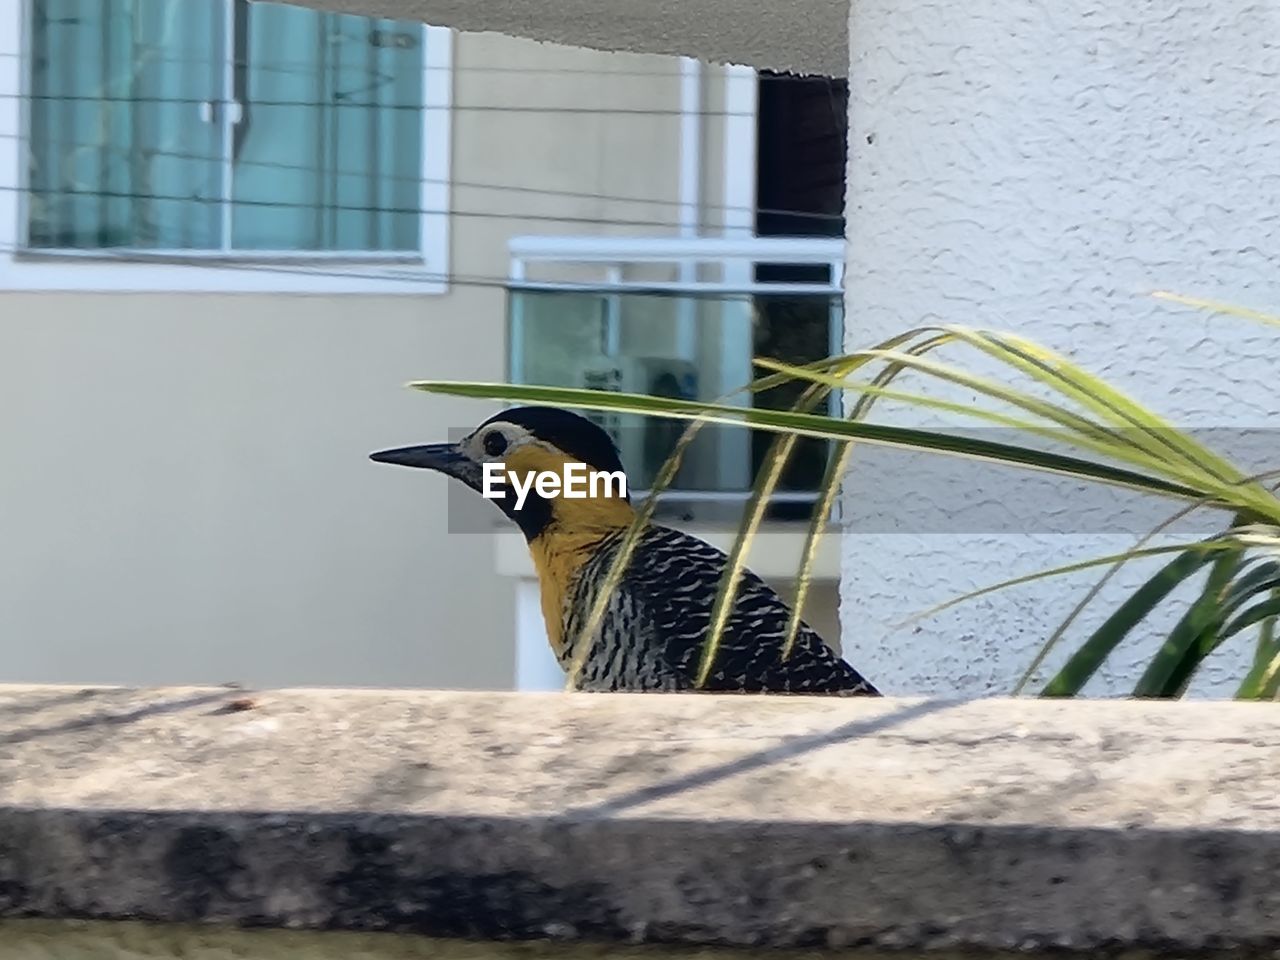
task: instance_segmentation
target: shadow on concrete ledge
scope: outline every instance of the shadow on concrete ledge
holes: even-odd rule
[[[0,917],[117,920],[411,933],[435,937],[788,948],[861,946],[906,949],[1280,948],[1280,804],[1276,799],[1278,713],[1254,704],[1007,701],[951,702],[695,696],[473,694],[395,691],[266,691],[233,713],[207,707],[244,694],[230,689],[122,691],[83,700],[41,688],[0,688]]]

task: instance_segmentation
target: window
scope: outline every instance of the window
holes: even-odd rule
[[[746,394],[740,389],[759,374],[752,361],[761,355],[800,365],[842,352],[844,241],[843,215],[847,85],[843,80],[758,74],[748,67],[725,67],[717,115],[722,115],[719,196],[699,197],[696,183],[679,192],[722,222],[721,236],[527,236],[509,240],[512,268],[508,299],[509,375],[516,382],[634,392],[771,409],[792,409],[803,391],[791,383]],[[714,425],[702,431],[682,455],[682,464],[658,508],[662,520],[735,524],[777,434]],[[591,413],[615,438],[632,485],[639,490],[650,486],[686,425],[650,417]],[[809,521],[834,445],[801,437],[783,471],[767,519]],[[680,169],[697,175],[707,167],[700,139],[682,130]],[[684,95],[681,117],[697,119],[704,112],[700,98]],[[833,390],[826,407],[834,416],[842,414],[842,396]]]
[[[423,292],[444,289],[447,244],[450,66],[449,32],[420,24],[320,12],[298,6],[235,0],[28,0],[0,5],[0,149],[5,151],[0,209],[0,288]]]

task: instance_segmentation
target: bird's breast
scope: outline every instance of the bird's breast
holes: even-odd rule
[[[574,598],[576,588],[584,567],[596,554],[603,538],[600,531],[567,532],[553,527],[529,543],[531,557],[539,583],[541,607],[551,648],[558,658],[563,654],[566,641],[564,634],[565,615]]]

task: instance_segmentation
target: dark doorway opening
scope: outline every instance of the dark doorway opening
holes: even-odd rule
[[[761,72],[758,80],[756,233],[760,236],[843,237],[846,168],[848,87],[846,79]],[[817,361],[831,353],[831,303],[820,295],[760,295],[755,298],[754,353],[795,364]],[[778,487],[783,491],[813,491],[820,485],[832,448],[828,442],[806,439],[799,442]],[[755,272],[757,283],[829,283],[829,267],[808,265],[760,265]],[[800,397],[804,387],[787,385],[754,397],[756,407],[790,409]],[[779,503],[770,507],[769,518],[780,520],[808,520],[813,510],[808,503]],[[775,435],[757,430],[752,437],[753,472],[759,469]]]

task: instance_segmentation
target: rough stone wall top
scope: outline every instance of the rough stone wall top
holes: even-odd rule
[[[1007,701],[951,702],[646,695],[508,695],[366,691],[102,690],[0,688],[0,916],[133,918],[505,938],[545,937],[783,946],[866,944],[912,946],[1280,945],[1280,805],[1274,787],[1280,774],[1280,712],[1266,704]]]
[[[811,74],[843,76],[848,72],[847,37],[848,0],[790,0],[780,3],[751,0],[523,0],[515,4],[506,0],[287,0],[304,6],[341,12],[415,20],[471,32],[495,32],[518,37],[603,50],[688,56],[715,63],[732,63]]]

